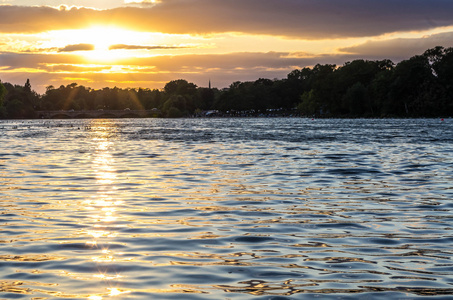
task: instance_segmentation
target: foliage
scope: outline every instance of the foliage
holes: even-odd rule
[[[182,95],[193,96],[196,92],[197,87],[195,84],[187,82],[187,81],[183,79],[179,79],[177,80],[171,81],[165,85],[164,90],[168,95]]]
[[[271,111],[287,111],[297,108],[301,115],[332,117],[420,117],[451,116],[453,112],[453,48],[446,48],[438,46],[401,62],[396,65],[390,60],[369,61],[360,59],[348,62],[341,66],[326,64],[318,64],[313,67],[293,70],[282,80],[260,78],[255,81],[242,82],[238,81],[234,82],[227,88],[222,90],[199,87],[183,79],[169,81],[162,90],[141,88],[107,88],[96,90],[82,86],[75,83],[60,87],[48,86],[44,95],[39,95],[33,91],[28,78],[23,86],[0,82],[0,118],[37,118],[36,111],[82,110],[144,110],[157,110],[165,117],[178,117],[194,115],[203,115],[203,111],[219,111],[225,114],[236,115],[258,115]]]
[[[0,118],[4,118],[6,114],[6,113],[5,109],[3,105],[5,94],[6,96],[7,91],[4,85],[3,85],[0,80]]]
[[[35,112],[39,98],[39,96],[36,92],[32,91],[29,79],[28,78],[24,86],[17,85],[13,85],[9,83],[3,83],[3,87],[7,90],[3,97],[3,107],[0,112],[0,116],[4,118],[8,118],[12,119],[17,118],[32,118],[36,117]]]

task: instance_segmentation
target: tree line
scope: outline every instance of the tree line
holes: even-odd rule
[[[446,48],[439,46],[395,64],[390,60],[368,60],[358,59],[339,66],[332,64],[318,64],[313,67],[293,70],[286,78],[273,80],[260,78],[255,81],[235,82],[225,89],[207,88],[199,87],[183,79],[174,80],[167,83],[163,89],[131,88],[114,88],[92,89],[74,83],[61,87],[48,86],[44,94],[40,95],[33,91],[28,78],[23,86],[0,82],[0,118],[36,118],[36,111],[75,110],[124,110],[159,109],[164,117],[180,117],[198,115],[203,111],[214,110],[224,114],[236,114],[241,111],[256,115],[270,110],[287,111],[295,111],[304,116],[338,117],[424,117],[451,116],[453,112],[453,48]]]

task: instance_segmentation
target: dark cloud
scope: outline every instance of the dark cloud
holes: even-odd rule
[[[25,6],[0,6],[0,32],[19,33],[33,33],[52,30],[67,29],[78,29],[83,28],[93,23],[100,12],[96,10],[83,8],[76,8],[74,7],[68,10],[61,10],[49,7]]]
[[[68,45],[62,48],[60,48],[59,47],[58,52],[65,52],[84,51],[91,51],[95,49],[95,46],[91,44],[76,44],[72,45]]]
[[[109,48],[109,50],[154,50],[173,49],[184,49],[189,47],[177,46],[147,46],[135,45],[115,44],[116,45],[111,45]]]
[[[98,10],[83,8],[74,8],[63,10],[45,7],[0,6],[0,32],[33,32],[56,29],[79,28],[99,24],[118,24],[137,30],[176,33],[204,34],[226,32],[237,32],[274,35],[313,39],[372,36],[399,31],[423,30],[453,25],[453,0],[386,0],[374,1],[352,0],[276,0],[272,1],[254,0],[166,0],[150,7],[123,7],[106,10]]]
[[[367,41],[366,43],[338,49],[343,52],[364,57],[377,56],[386,57],[390,59],[397,60],[405,59],[422,53],[426,50],[438,46],[453,47],[453,32],[448,32],[444,33],[431,35],[420,38],[402,38],[379,41]]]

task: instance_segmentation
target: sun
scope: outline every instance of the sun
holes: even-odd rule
[[[150,43],[150,38],[145,32],[137,32],[113,26],[94,26],[85,29],[69,30],[62,30],[50,32],[51,40],[56,42],[59,53],[70,53],[64,49],[74,49],[71,53],[79,55],[89,60],[98,61],[114,61],[120,59],[127,58],[133,55],[139,55],[139,53],[116,47],[112,48],[115,45],[140,45]],[[79,45],[86,45],[86,49],[81,49],[77,47]]]
[[[86,37],[87,43],[94,45],[94,50],[83,53],[83,56],[90,59],[94,59],[98,61],[110,61],[129,57],[132,53],[123,49],[111,49],[112,46],[122,44],[130,44],[134,45],[143,43],[144,38],[142,34],[136,32],[115,27],[93,27],[81,31],[81,34]]]

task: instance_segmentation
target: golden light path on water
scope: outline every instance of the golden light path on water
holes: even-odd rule
[[[123,202],[118,195],[117,179],[114,158],[111,152],[114,143],[111,139],[112,132],[116,129],[114,121],[104,120],[93,120],[90,126],[93,135],[92,139],[95,149],[92,161],[92,167],[96,180],[96,184],[98,191],[88,199],[83,202],[84,207],[91,212],[92,229],[87,231],[90,238],[86,243],[94,247],[102,247],[101,255],[96,255],[92,257],[92,262],[98,265],[99,273],[93,274],[94,280],[101,280],[108,283],[113,280],[121,280],[122,275],[118,273],[112,274],[111,270],[106,269],[103,264],[117,261],[116,257],[121,254],[108,247],[109,243],[117,236],[117,233],[111,229],[117,228],[116,222],[121,218],[121,213],[120,208]],[[105,296],[118,296],[131,292],[109,284],[107,290],[97,294],[89,296],[88,299],[93,300],[101,300]],[[102,245],[98,245],[98,239],[106,240]]]

